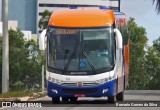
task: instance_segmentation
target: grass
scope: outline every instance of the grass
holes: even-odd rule
[[[1,94],[0,93],[0,98],[5,98],[18,97],[32,96],[33,96],[33,93],[37,93],[42,91],[39,90],[36,90],[32,91],[13,91]]]

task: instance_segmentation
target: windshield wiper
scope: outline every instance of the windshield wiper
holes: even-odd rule
[[[93,71],[93,72],[97,74],[97,72],[92,62],[86,53],[86,52],[83,51],[83,54],[91,67]]]
[[[68,60],[66,64],[62,73],[64,74],[64,72],[66,72],[71,61],[76,54],[78,47],[77,43],[78,45],[78,41],[77,39],[74,47],[74,50],[71,55],[70,55]]]

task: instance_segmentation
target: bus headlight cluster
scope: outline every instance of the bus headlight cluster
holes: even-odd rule
[[[104,78],[106,79],[102,79],[95,81],[99,84],[102,84],[109,81],[109,78]]]
[[[48,80],[51,82],[58,84],[62,84],[63,82],[63,81],[53,78],[49,77]]]
[[[114,79],[115,76],[113,75],[111,75],[107,78],[101,79],[96,81],[96,83],[101,84],[105,83]]]
[[[110,75],[109,78],[109,80],[112,80],[115,76],[114,75]]]

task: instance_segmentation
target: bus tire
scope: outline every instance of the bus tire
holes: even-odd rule
[[[70,102],[77,102],[78,97],[71,97],[70,100]]]
[[[115,101],[115,96],[108,96],[108,102],[110,103],[114,103]]]
[[[116,97],[117,101],[124,101],[124,91],[123,91],[119,93],[118,93]]]
[[[53,104],[57,104],[60,103],[60,97],[52,97],[52,102]]]
[[[69,98],[67,97],[62,97],[62,102],[66,103],[67,102],[69,101]]]

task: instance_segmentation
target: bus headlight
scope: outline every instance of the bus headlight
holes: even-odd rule
[[[115,75],[112,71],[112,74],[110,71],[109,80],[115,79],[116,75],[116,73]]]
[[[63,82],[63,81],[53,78],[49,77],[48,80],[48,81],[58,84],[62,84]]]
[[[101,79],[96,81],[98,84],[102,84],[109,81],[109,78],[103,78],[105,79]]]
[[[55,79],[50,77],[49,76],[48,81],[53,82],[55,82]]]

